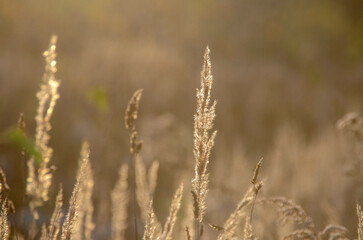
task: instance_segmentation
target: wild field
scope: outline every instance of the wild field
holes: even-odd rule
[[[96,1],[36,1],[32,3],[0,0],[0,231],[1,239],[215,239],[312,239],[316,240],[355,239],[363,240],[363,214],[361,207],[363,200],[363,117],[360,113],[363,99],[363,62],[362,5],[360,1],[300,1],[284,3],[273,1],[158,1],[153,3],[142,0],[127,3],[114,0]]]

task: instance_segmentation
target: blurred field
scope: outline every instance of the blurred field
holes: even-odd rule
[[[342,135],[336,128],[336,122],[348,112],[362,112],[363,90],[363,2],[359,0],[236,1],[190,1],[146,1],[86,0],[40,1],[0,0],[0,131],[4,133],[16,125],[20,112],[24,112],[27,136],[34,137],[37,102],[35,95],[39,88],[44,67],[42,55],[52,34],[58,34],[57,54],[58,71],[56,77],[61,80],[60,95],[51,121],[52,125],[50,146],[55,150],[51,161],[56,167],[51,194],[51,202],[41,209],[41,221],[49,218],[59,182],[63,184],[67,207],[75,180],[81,142],[85,139],[90,142],[92,167],[95,177],[94,203],[95,239],[108,239],[110,235],[110,194],[116,182],[120,165],[129,161],[129,137],[124,125],[124,114],[128,100],[136,89],[144,88],[140,107],[138,124],[139,134],[144,143],[142,156],[148,167],[154,159],[161,162],[154,202],[157,214],[164,223],[172,196],[181,180],[185,183],[184,203],[190,196],[190,183],[193,173],[193,115],[195,111],[195,89],[199,84],[203,53],[207,44],[211,48],[212,72],[215,79],[212,92],[213,98],[218,100],[215,127],[218,132],[210,163],[211,181],[207,204],[206,221],[220,226],[249,187],[254,168],[260,156],[265,158],[261,176],[268,178],[261,191],[261,196],[284,196],[300,204],[313,219],[318,230],[331,223],[343,225],[350,230],[349,238],[356,238],[357,220],[355,202],[363,202],[362,178],[357,163],[362,162],[361,142]],[[16,224],[21,231],[25,231],[21,213],[25,209],[24,196],[26,170],[18,146],[0,141],[0,165],[4,170],[11,188],[10,196],[17,208]],[[280,237],[273,211],[267,216],[263,206],[256,206],[254,232],[261,239],[275,239]],[[206,239],[215,239],[216,233],[206,227]],[[182,203],[181,218],[188,213]]]

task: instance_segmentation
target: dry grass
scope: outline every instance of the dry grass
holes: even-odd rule
[[[55,204],[55,208],[51,217],[49,227],[46,227],[44,224],[42,229],[41,238],[42,240],[49,239],[54,240],[58,239],[58,236],[61,230],[61,221],[63,217],[62,206],[63,208],[63,190],[61,186],[57,195]]]
[[[361,207],[358,203],[357,205],[357,209],[358,221],[358,238],[359,240],[363,239],[363,213],[361,209]]]
[[[92,217],[93,212],[92,193],[94,183],[93,180],[93,174],[90,166],[89,157],[89,146],[87,142],[84,142],[82,145],[81,154],[79,162],[79,167],[77,175],[77,180],[70,200],[69,209],[64,223],[62,227],[62,240],[77,239],[91,239],[91,232],[93,228]]]
[[[207,168],[208,167],[211,150],[214,144],[214,140],[216,135],[216,130],[211,134],[209,133],[213,126],[213,122],[215,117],[215,112],[216,100],[211,105],[211,90],[213,81],[213,77],[211,73],[210,51],[208,46],[205,51],[203,69],[201,75],[201,85],[200,89],[197,89],[197,110],[194,119],[194,152],[193,150],[195,161],[195,175],[192,181],[192,190],[195,224],[195,239],[199,240],[202,234],[203,220],[206,208],[206,203],[205,203],[208,191],[209,175]]]
[[[120,240],[125,239],[125,231],[127,227],[127,211],[129,203],[128,186],[128,172],[129,170],[127,165],[122,165],[119,171],[119,178],[113,191],[111,196],[112,202],[112,239],[116,240]]]
[[[32,221],[30,233],[30,237],[31,239],[35,237],[37,231],[35,221],[40,217],[36,209],[41,206],[42,206],[44,202],[48,200],[49,189],[51,185],[53,176],[53,167],[48,167],[53,151],[48,145],[50,138],[49,133],[51,126],[50,122],[57,99],[59,98],[58,89],[60,82],[55,77],[55,73],[57,72],[56,61],[56,50],[57,36],[52,36],[48,49],[44,53],[46,64],[45,71],[43,75],[41,88],[37,94],[37,96],[39,103],[35,119],[36,121],[36,128],[35,145],[36,151],[40,153],[40,159],[37,159],[32,155],[28,161],[28,173],[26,191],[30,199],[29,205],[32,216]],[[20,126],[23,125],[20,120]]]
[[[210,51],[208,46],[205,50],[203,68],[201,75],[201,85],[197,92],[197,108],[194,118],[194,145],[193,150],[195,162],[193,179],[190,186],[179,185],[171,201],[168,215],[163,226],[157,217],[154,198],[157,189],[159,161],[151,161],[149,168],[142,156],[142,145],[136,125],[142,93],[142,89],[137,90],[130,99],[125,114],[125,126],[130,136],[130,161],[121,165],[117,182],[111,194],[112,209],[111,240],[131,239],[158,240],[171,240],[183,234],[187,240],[209,239],[204,228],[208,225],[218,233],[217,240],[235,240],[239,239],[250,240],[258,238],[258,232],[253,232],[260,216],[254,212],[255,208],[263,209],[270,206],[278,212],[274,219],[281,228],[286,227],[288,232],[281,237],[286,240],[303,239],[323,240],[348,239],[348,229],[337,224],[329,224],[321,231],[317,231],[313,220],[301,206],[284,197],[265,197],[258,199],[263,186],[268,188],[268,181],[258,179],[261,171],[262,159],[256,165],[251,181],[252,185],[247,191],[235,209],[221,226],[210,223],[208,213],[214,211],[213,207],[207,207],[209,202],[208,198],[210,175],[208,168],[217,131],[212,130],[216,113],[216,101],[212,101],[211,92],[213,81],[211,70]],[[61,186],[55,201],[55,208],[48,224],[44,223],[40,234],[37,227],[40,223],[38,208],[42,207],[48,199],[53,177],[53,168],[49,166],[53,151],[49,144],[51,126],[50,121],[58,96],[59,81],[55,79],[56,67],[56,37],[52,37],[48,50],[44,54],[46,61],[46,68],[40,90],[37,95],[39,103],[36,118],[35,151],[40,153],[40,158],[27,152],[29,156],[26,188],[31,216],[31,222],[25,235],[29,240],[38,237],[43,240],[94,239],[95,233],[93,194],[95,182],[90,159],[90,145],[85,140],[82,145],[76,181],[69,203],[69,209],[63,220],[63,191]],[[358,114],[351,114],[339,121],[338,126],[354,143],[353,150],[356,156],[355,165],[361,173],[363,119]],[[0,231],[1,239],[9,239],[11,233],[8,212],[14,212],[8,199],[10,189],[7,184],[5,175],[0,168],[0,192],[1,196]],[[183,207],[183,194],[184,188],[190,191],[193,202],[193,223],[189,221],[187,212],[184,221],[178,221],[178,213]],[[359,204],[357,202],[358,228],[358,239],[363,240],[363,215]],[[13,237],[22,237],[19,231],[14,227]],[[20,128],[24,129],[24,119],[20,117]],[[176,229],[181,229],[182,234],[175,233]]]

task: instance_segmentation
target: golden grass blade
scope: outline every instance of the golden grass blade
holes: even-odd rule
[[[356,206],[357,210],[358,222],[358,229],[357,227],[358,235],[358,240],[363,240],[363,213],[361,209],[361,207],[357,202]]]
[[[257,183],[257,180],[259,173],[261,167],[263,162],[263,158],[261,158],[257,164],[256,167],[254,171],[253,177],[251,183],[253,184],[254,192],[253,200],[251,210],[249,219],[251,222],[250,224],[252,225],[253,212],[255,203],[257,198],[257,196],[259,192],[262,187],[262,181],[261,183]]]
[[[155,239],[156,230],[158,227],[157,222],[156,224],[155,219],[156,219],[153,207],[153,201],[150,201],[148,209],[148,211],[145,225],[144,230],[143,240],[151,240]]]
[[[254,194],[255,190],[254,186],[251,186],[237,206],[235,210],[231,214],[226,221],[223,226],[224,227],[219,230],[220,233],[217,239],[220,240],[225,240],[234,238],[236,233],[236,229],[241,225],[243,218],[246,214],[245,207],[252,202],[254,198]],[[262,184],[263,182],[262,181],[257,184]]]
[[[8,220],[8,214],[7,199],[4,199],[2,202],[1,206],[0,215],[0,235],[1,239],[9,239],[10,233],[9,225]]]
[[[136,173],[135,177],[136,183],[136,196],[137,202],[139,206],[141,214],[141,218],[145,223],[149,217],[150,213],[150,206],[151,208],[154,206],[150,205],[151,200],[152,202],[153,197],[151,194],[151,190],[149,186],[153,184],[154,183],[148,183],[147,178],[148,180],[147,171],[145,165],[140,155],[139,154],[135,156],[135,167]],[[152,210],[153,223],[155,226],[155,231],[154,229],[155,235],[162,233],[161,232],[161,225],[157,218],[158,217],[154,214],[154,210]],[[154,176],[151,178],[155,178],[158,176]],[[150,169],[149,172],[151,172]],[[157,173],[152,173],[155,174]],[[150,180],[150,175],[149,178]]]
[[[174,195],[171,205],[169,215],[165,224],[164,227],[161,239],[166,240],[171,240],[172,238],[173,229],[176,221],[176,216],[179,210],[183,193],[183,189],[184,187],[182,183]]]
[[[135,161],[135,170],[136,192],[136,197],[141,213],[141,217],[143,221],[146,221],[146,219],[148,215],[149,208],[149,204],[152,199],[152,198],[149,191],[147,179],[146,168],[142,159],[140,155],[137,155]]]
[[[127,212],[129,201],[128,184],[127,179],[128,181],[128,172],[129,170],[127,165],[122,165],[119,172],[119,178],[113,191],[111,195],[112,205],[112,240],[121,240],[125,239],[125,233],[127,226]]]
[[[0,170],[0,194],[5,195],[3,194],[7,194],[10,190],[10,189],[7,183],[5,174],[2,169],[1,167]]]
[[[89,157],[90,151],[89,143],[85,141],[82,145],[82,151],[81,156],[85,159],[86,163],[86,167],[85,171],[86,173],[85,182],[83,183],[85,192],[82,207],[83,205],[84,221],[84,228],[83,239],[88,240],[92,239],[91,238],[92,232],[95,226],[92,219],[93,218],[93,214],[94,208],[92,200],[92,196],[94,184],[94,179],[92,169],[90,163]]]
[[[70,201],[70,205],[68,213],[65,221],[63,225],[62,234],[62,240],[75,239],[90,239],[93,226],[92,220],[93,206],[91,199],[93,186],[94,185],[92,172],[89,161],[89,145],[86,141],[82,145],[80,163],[80,167],[77,174],[77,180]]]
[[[48,230],[45,224],[42,225],[40,240],[48,240],[50,239],[49,235]]]
[[[61,228],[61,220],[63,216],[62,208],[63,206],[63,190],[61,186],[58,193],[58,195],[57,193],[55,208],[51,217],[48,233],[48,239],[54,240],[58,239],[58,236],[60,232]]]
[[[41,159],[38,159],[33,156],[27,161],[28,168],[28,172],[26,188],[26,192],[30,199],[29,205],[32,216],[29,238],[32,239],[35,237],[37,231],[35,222],[39,217],[36,208],[42,206],[44,202],[48,200],[49,189],[51,185],[53,176],[53,167],[49,167],[48,165],[52,156],[53,149],[48,146],[49,138],[50,140],[49,132],[51,129],[50,119],[53,113],[56,102],[59,98],[58,89],[60,82],[54,77],[57,70],[56,65],[56,50],[57,36],[53,35],[51,38],[48,50],[43,53],[46,62],[45,71],[43,75],[41,88],[36,95],[38,99],[39,103],[35,119],[36,121],[36,128],[35,143],[37,151],[39,151],[41,155]]]

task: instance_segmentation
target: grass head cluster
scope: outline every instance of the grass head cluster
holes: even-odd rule
[[[129,154],[128,161],[121,161],[115,186],[110,194],[111,215],[108,238],[115,240],[138,239],[149,240],[167,240],[182,239],[193,240],[210,239],[207,231],[214,232],[217,240],[253,240],[261,238],[257,229],[261,229],[258,211],[265,215],[265,209],[272,208],[275,212],[275,228],[282,229],[279,235],[271,237],[287,240],[307,239],[316,240],[344,240],[351,236],[346,227],[333,223],[319,230],[313,220],[301,205],[281,196],[260,196],[262,190],[269,187],[268,180],[260,177],[263,163],[263,157],[258,161],[254,171],[248,176],[250,183],[234,209],[228,206],[222,215],[224,219],[217,222],[208,216],[218,207],[209,205],[217,200],[209,198],[213,176],[209,169],[210,162],[213,157],[212,151],[217,133],[213,128],[216,115],[216,102],[211,95],[214,78],[211,69],[210,48],[206,47],[201,74],[200,86],[196,91],[196,112],[194,116],[194,130],[193,137],[194,171],[190,168],[190,177],[187,182],[178,182],[176,189],[171,200],[160,200],[168,205],[167,217],[160,216],[154,204],[161,199],[156,196],[159,176],[160,161],[153,160],[146,162],[143,156],[143,144],[136,124],[139,117],[139,108],[143,92],[142,88],[134,92],[126,108],[124,117],[125,127],[129,133]],[[50,142],[51,119],[59,96],[58,90],[60,82],[55,75],[57,71],[56,51],[57,37],[53,35],[48,48],[44,53],[46,65],[38,94],[38,106],[35,119],[36,124],[35,135],[35,150],[31,152],[24,148],[21,153],[27,158],[26,193],[30,219],[26,224],[26,229],[21,231],[14,225],[15,221],[10,221],[16,210],[9,197],[10,188],[4,173],[0,168],[0,239],[85,240],[95,239],[96,222],[95,217],[97,210],[94,204],[94,189],[97,182],[90,158],[91,146],[86,140],[82,143],[74,187],[69,200],[65,199],[62,186],[55,183],[53,175],[55,168],[51,163],[53,152]],[[363,118],[357,114],[349,114],[337,122],[337,126],[350,140],[357,157],[355,163],[358,168],[358,182],[361,171],[363,128]],[[56,189],[58,193],[55,198],[54,209],[48,220],[40,217],[40,210],[50,198],[50,189]],[[358,201],[356,205],[357,219],[357,240],[363,240],[363,214]],[[24,116],[20,114],[19,129],[24,133],[25,125]],[[192,211],[188,212],[188,202]],[[70,201],[67,206],[63,203]]]

